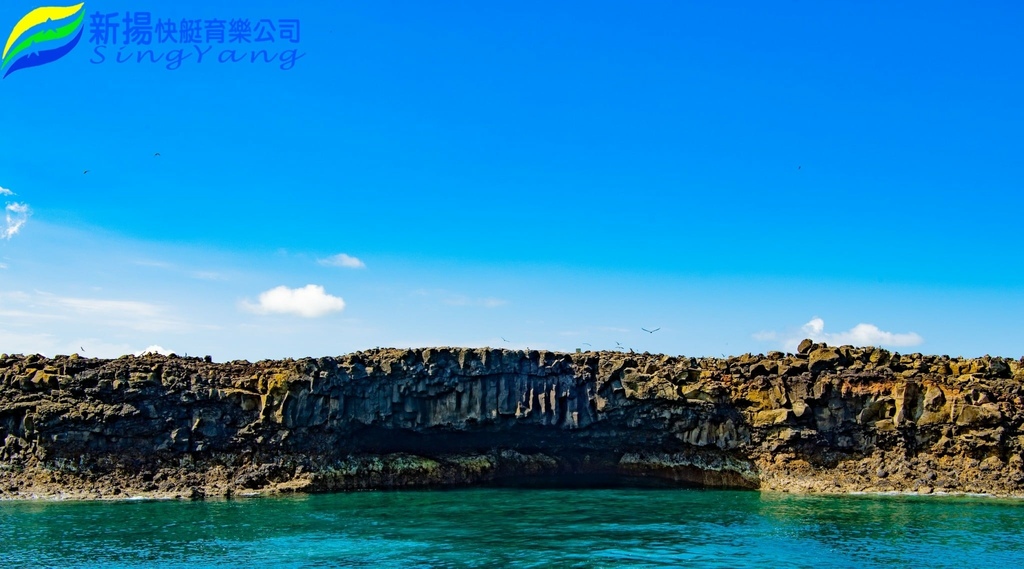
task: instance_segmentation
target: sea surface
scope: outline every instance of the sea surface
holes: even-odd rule
[[[399,491],[243,499],[224,501],[0,502],[0,567],[424,567],[937,567],[1024,567],[1024,502],[977,497],[850,496],[826,497],[735,491],[676,489],[535,489],[495,488],[434,491]]]

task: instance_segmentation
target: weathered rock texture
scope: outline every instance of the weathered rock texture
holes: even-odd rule
[[[447,348],[408,350],[384,349],[332,358],[214,364],[197,358],[151,356],[101,360],[77,357],[0,356],[0,496],[125,497],[131,495],[200,497],[249,493],[456,485],[559,476],[564,480],[616,477],[676,484],[825,492],[871,491],[966,492],[1024,496],[1024,403],[1024,362],[999,358],[961,359],[803,343],[799,354],[773,353],[720,359],[609,352],[576,354]]]

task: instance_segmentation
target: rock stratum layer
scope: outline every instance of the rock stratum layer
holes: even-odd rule
[[[613,352],[565,353],[452,348],[382,349],[339,357],[276,361],[212,363],[208,359],[150,356],[102,360],[77,357],[0,356],[0,497],[122,498],[132,496],[206,497],[285,492],[319,492],[377,488],[430,487],[556,479],[564,482],[611,479],[672,484],[810,492],[890,491],[955,492],[1024,496],[1024,404],[1024,361],[996,358],[964,359],[805,343],[798,354],[773,353],[718,359]]]

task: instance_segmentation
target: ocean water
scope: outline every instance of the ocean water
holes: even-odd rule
[[[0,567],[419,567],[928,567],[1024,567],[1024,502],[986,498],[881,496],[822,497],[735,491],[675,489],[537,489],[494,488],[435,491],[370,492],[198,502],[160,501],[89,502],[0,502]]]

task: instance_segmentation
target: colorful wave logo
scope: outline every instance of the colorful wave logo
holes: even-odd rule
[[[55,61],[68,54],[80,41],[84,27],[85,13],[84,2],[73,6],[63,7],[53,6],[36,8],[23,17],[15,26],[6,42],[0,61],[0,70],[5,78],[15,71],[38,66]]]

